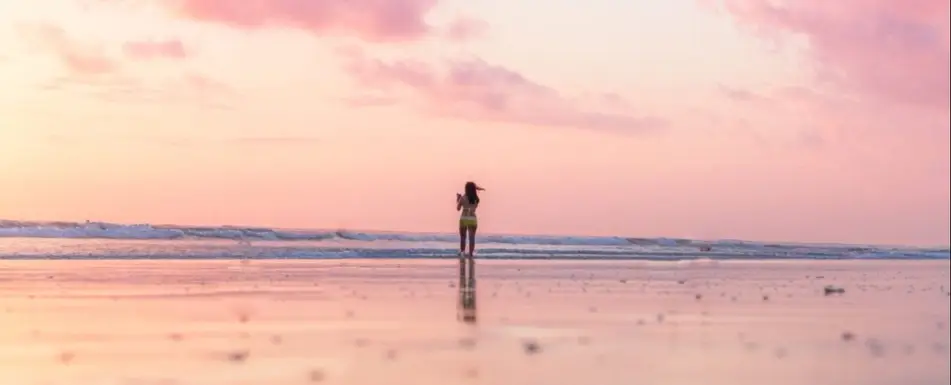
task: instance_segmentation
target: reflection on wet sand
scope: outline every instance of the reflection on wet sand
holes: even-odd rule
[[[460,256],[459,261],[460,270],[459,271],[459,292],[457,318],[464,323],[476,323],[477,319],[475,263],[473,257],[464,257]]]

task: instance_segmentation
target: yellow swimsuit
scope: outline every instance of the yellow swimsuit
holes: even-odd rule
[[[464,217],[460,217],[459,223],[460,227],[476,227],[477,225],[477,218],[473,216],[462,216]]]
[[[459,227],[476,227],[478,223],[477,222],[477,218],[475,214],[475,210],[478,204],[470,205],[466,199],[464,195],[460,199],[463,206],[461,215],[459,221]]]

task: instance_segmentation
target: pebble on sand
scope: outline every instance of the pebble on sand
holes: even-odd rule
[[[884,355],[884,345],[879,341],[875,339],[870,339],[866,341],[866,346],[869,350],[872,355],[878,357]]]
[[[855,339],[855,335],[851,332],[846,331],[841,334],[841,339],[844,341],[851,341]]]
[[[249,355],[249,352],[245,351],[235,351],[237,352],[232,352],[227,355],[227,359],[232,362],[239,363],[245,362]]]
[[[479,376],[479,372],[477,368],[468,368],[463,373],[466,378],[472,378],[470,379],[478,378]]]
[[[837,287],[832,285],[828,285],[824,287],[824,294],[828,296],[828,295],[839,294],[844,294],[845,291],[844,288]]]
[[[312,382],[320,382],[325,381],[326,377],[325,373],[321,370],[317,369],[314,369],[309,372],[309,380]]]
[[[59,361],[64,364],[68,364],[72,362],[75,357],[75,353],[67,351],[61,353],[58,358]]]
[[[530,341],[524,341],[523,344],[523,348],[526,354],[530,354],[528,355],[534,354],[540,352],[541,349],[538,343],[534,341],[528,340]]]

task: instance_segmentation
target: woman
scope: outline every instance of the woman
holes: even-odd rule
[[[472,258],[474,251],[475,234],[478,226],[476,212],[480,201],[478,196],[477,191],[484,191],[484,189],[478,186],[472,181],[466,183],[464,188],[465,194],[463,195],[457,193],[457,211],[461,211],[459,222],[460,246],[460,256],[465,255],[467,234],[469,241],[468,256]]]

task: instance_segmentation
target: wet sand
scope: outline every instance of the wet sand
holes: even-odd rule
[[[469,384],[517,385],[594,384],[717,384],[902,385],[949,384],[949,370],[949,261],[622,262],[540,261],[477,261],[477,321],[469,324],[457,320],[459,263],[452,260],[242,261],[0,261],[0,384],[137,384],[141,385],[228,384],[281,385],[305,384],[430,385]],[[824,291],[828,285],[844,289],[842,293]]]

